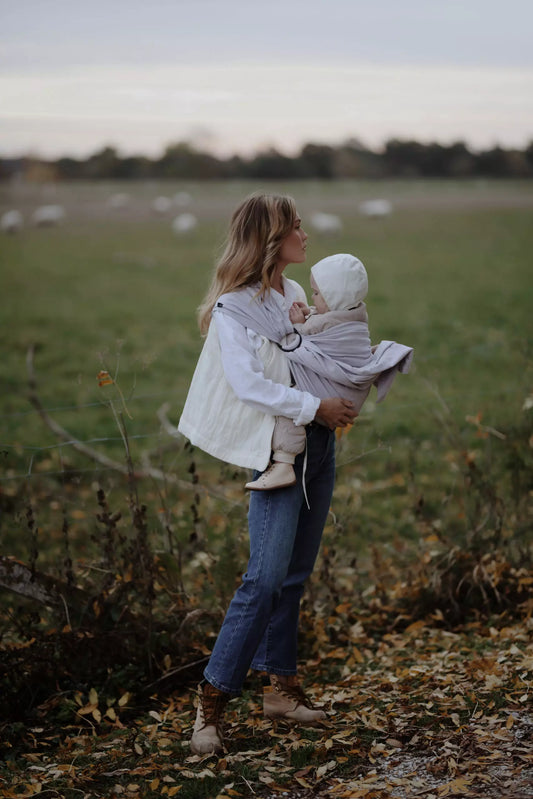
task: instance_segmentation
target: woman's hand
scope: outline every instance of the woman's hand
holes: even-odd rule
[[[289,318],[292,324],[304,323],[306,319],[310,312],[310,308],[301,302],[295,301],[292,305],[289,310]]]
[[[321,400],[315,418],[323,423],[329,428],[333,430],[337,427],[344,427],[352,423],[358,414],[353,405],[349,400],[337,397],[334,397]]]

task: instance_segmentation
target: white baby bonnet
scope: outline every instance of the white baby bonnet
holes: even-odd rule
[[[345,310],[356,307],[366,297],[368,290],[368,281],[366,269],[361,261],[351,254],[342,253],[329,256],[321,260],[311,267],[311,273],[330,311]]]

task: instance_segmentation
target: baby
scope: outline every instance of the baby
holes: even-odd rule
[[[352,322],[363,323],[368,331],[368,317],[364,300],[368,290],[368,281],[365,267],[359,259],[349,254],[337,254],[323,259],[312,267],[310,280],[314,305],[310,308],[300,302],[294,303],[289,312],[290,320],[301,335],[313,335],[341,323]],[[247,483],[245,487],[252,490],[268,490],[295,485],[296,478],[293,466],[296,455],[304,450],[306,441],[305,427],[297,425],[289,418],[277,416],[272,439],[272,464],[255,480]],[[368,337],[368,352],[363,353],[363,361],[372,358],[372,351]],[[358,411],[369,393],[369,388],[362,393]]]

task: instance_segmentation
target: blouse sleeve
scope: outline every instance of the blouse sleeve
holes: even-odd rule
[[[226,378],[238,398],[243,402],[267,414],[284,416],[293,419],[295,424],[305,425],[314,419],[321,400],[306,392],[267,379],[264,375],[263,364],[251,342],[246,328],[225,314],[214,314],[212,323],[216,324],[216,329],[220,345],[222,364]]]

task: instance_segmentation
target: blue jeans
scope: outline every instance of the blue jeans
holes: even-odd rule
[[[313,422],[307,429],[307,450],[306,483],[310,509],[306,504],[302,486],[303,454],[296,457],[295,468],[297,482],[295,486],[269,491],[251,491],[248,517],[250,541],[250,555],[247,570],[230,604],[204,675],[207,680],[218,689],[233,695],[239,694],[249,668],[281,675],[295,675],[297,668],[297,637],[300,602],[306,579],[313,570],[332,496],[335,473],[335,435],[324,427]]]

